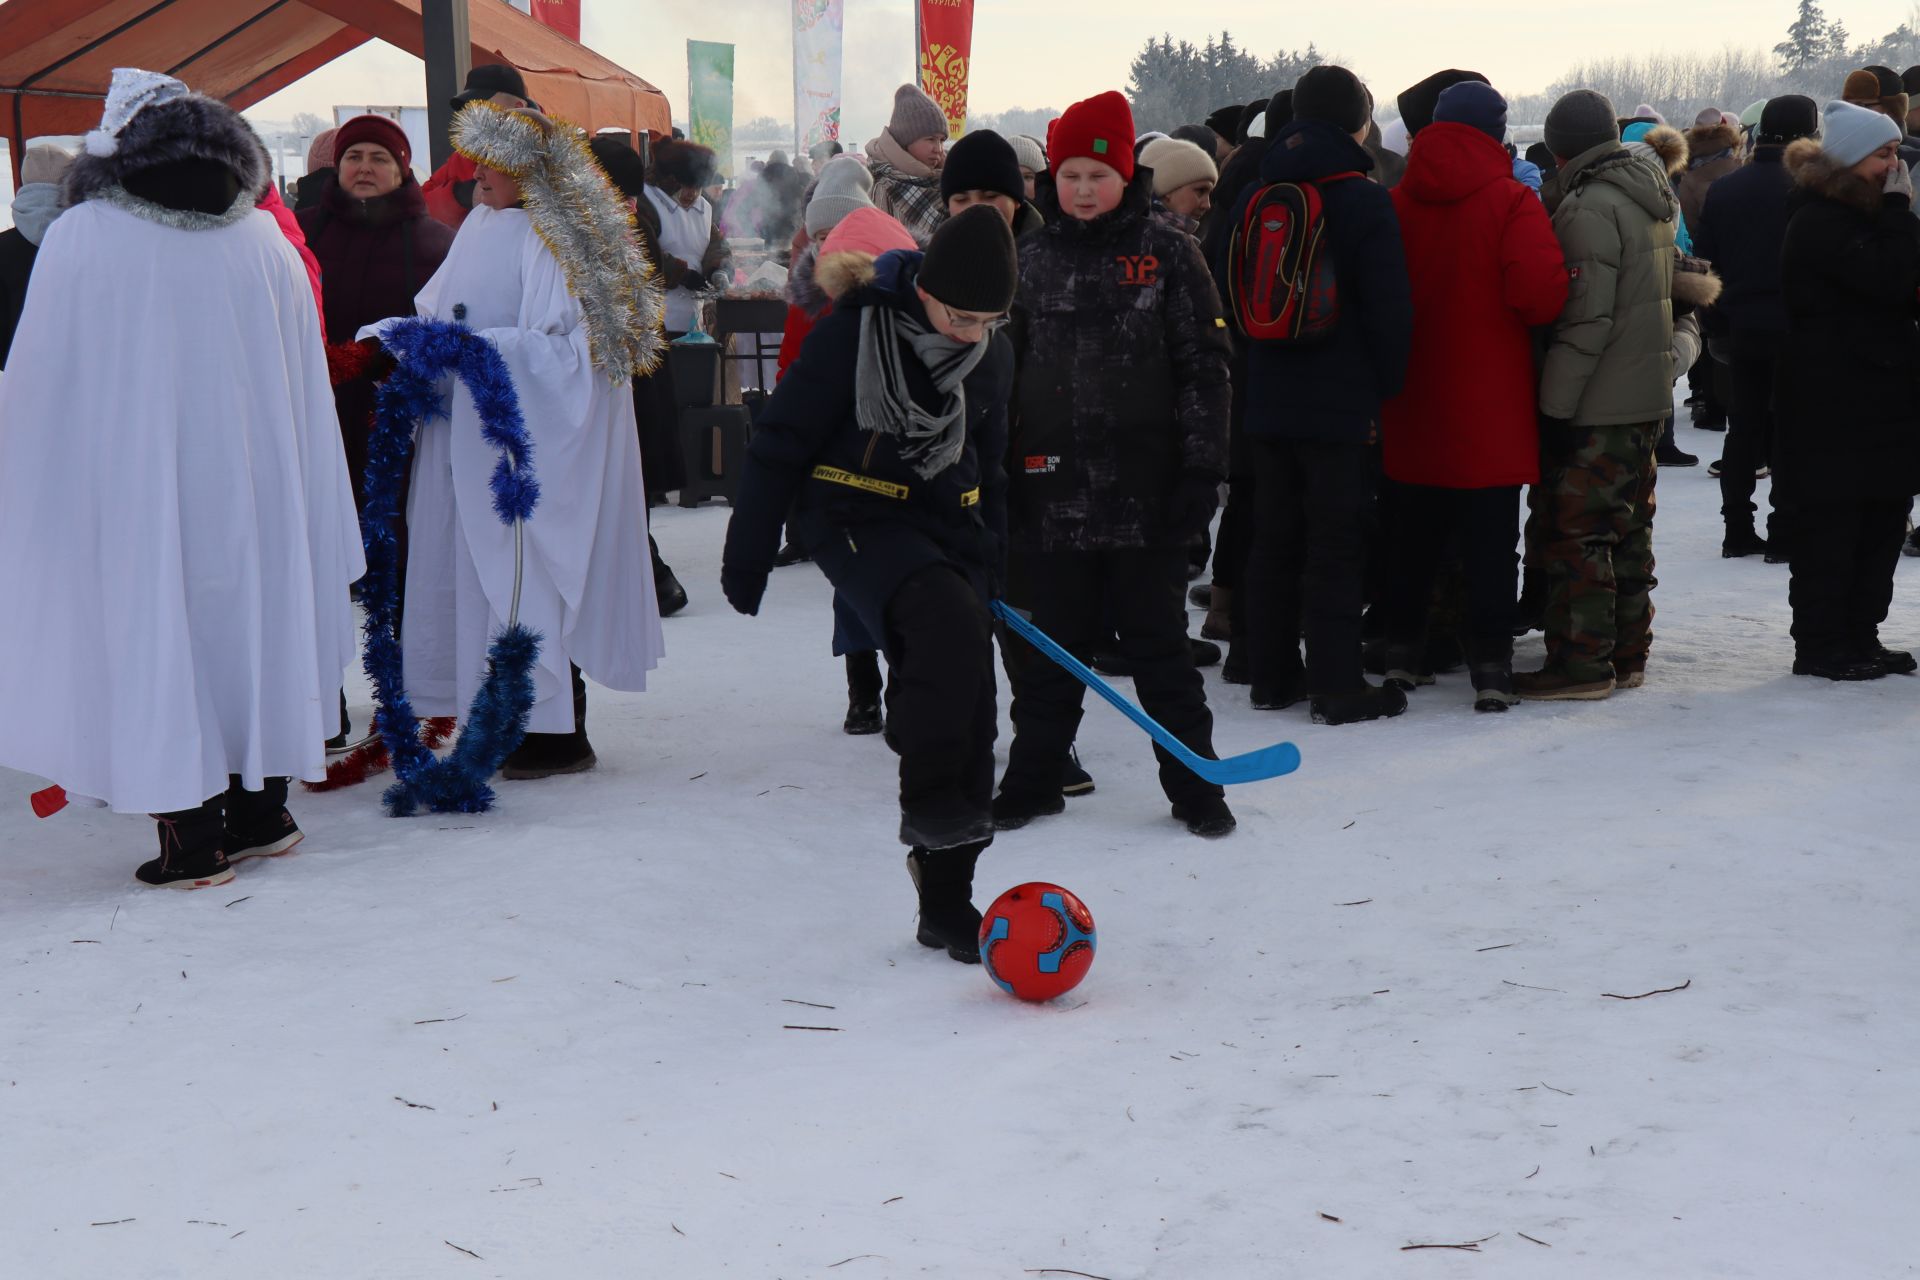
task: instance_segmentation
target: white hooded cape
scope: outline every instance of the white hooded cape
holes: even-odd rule
[[[569,291],[566,276],[521,209],[499,211],[480,206],[465,219],[443,265],[415,299],[419,314],[449,321],[463,304],[466,323],[499,350],[512,375],[529,437],[541,501],[526,523],[520,622],[541,636],[530,731],[561,733],[575,728],[568,662],[611,689],[642,691],[664,648],[647,541],[644,492],[631,387],[615,386],[592,366],[580,305]],[[499,455],[484,438],[470,393],[450,376],[451,418],[432,421],[417,432],[408,515],[408,571],[403,625],[404,677],[416,712],[424,716],[464,715],[485,676],[487,648],[511,611],[515,565],[513,530],[493,510],[490,479]]]
[[[338,731],[338,688],[357,651],[348,587],[365,569],[312,290],[300,261],[269,214],[254,212],[211,230],[167,227],[95,198],[67,212],[47,231],[0,393],[0,700],[0,765],[46,778],[124,813],[192,809],[228,789],[230,773],[256,791],[267,777],[323,778],[325,739]]]

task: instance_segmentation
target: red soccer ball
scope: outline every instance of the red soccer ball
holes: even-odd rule
[[[1000,895],[983,915],[980,936],[981,957],[988,976],[1006,992],[1024,1001],[1039,1002],[1050,1000],[1074,988],[1086,977],[1096,950],[1095,924],[1088,908],[1076,895],[1054,884],[1033,881],[1013,888]]]

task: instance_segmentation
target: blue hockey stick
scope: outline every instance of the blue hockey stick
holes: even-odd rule
[[[1301,764],[1300,751],[1290,741],[1222,760],[1209,760],[1197,754],[1004,601],[994,600],[990,608],[997,618],[1125,715],[1197,776],[1218,785],[1236,785],[1282,776],[1294,772]]]

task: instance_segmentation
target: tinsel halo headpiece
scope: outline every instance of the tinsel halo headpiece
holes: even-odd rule
[[[529,111],[507,111],[486,102],[475,102],[455,117],[451,141],[462,156],[516,178],[533,228],[563,269],[570,290],[582,306],[594,366],[617,385],[655,370],[663,357],[665,294],[658,273],[639,244],[632,209],[620,197],[593,158],[582,130]]]

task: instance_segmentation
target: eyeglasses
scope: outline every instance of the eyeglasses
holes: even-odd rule
[[[1008,323],[1008,317],[1004,315],[989,317],[982,317],[959,312],[935,299],[929,299],[938,305],[947,318],[948,326],[957,334],[998,331]]]

